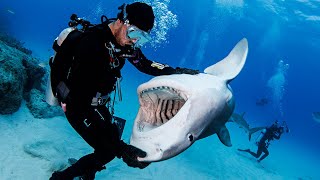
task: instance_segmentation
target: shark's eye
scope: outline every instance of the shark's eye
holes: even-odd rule
[[[192,134],[188,134],[188,138],[191,143],[194,139],[193,135]]]

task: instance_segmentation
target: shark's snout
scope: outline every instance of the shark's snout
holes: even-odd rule
[[[141,161],[157,161],[166,159],[174,156],[178,153],[180,148],[185,148],[191,144],[195,139],[193,135],[189,135],[183,140],[176,135],[182,133],[179,123],[182,120],[186,119],[190,106],[188,102],[188,96],[181,89],[170,86],[163,86],[157,82],[158,86],[154,86],[151,84],[145,84],[144,86],[140,86],[138,92],[140,104],[140,108],[134,124],[133,131],[130,142],[133,145],[147,152],[147,157],[138,159]],[[184,143],[180,141],[187,141]],[[185,146],[180,144],[186,144]]]

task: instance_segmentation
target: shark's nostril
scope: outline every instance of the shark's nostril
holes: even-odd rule
[[[188,138],[191,143],[194,139],[193,135],[192,134],[188,134]]]

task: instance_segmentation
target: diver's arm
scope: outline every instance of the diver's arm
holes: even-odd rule
[[[199,72],[198,70],[194,70],[185,68],[181,68],[177,67],[178,68],[173,68],[168,65],[159,63],[154,61],[152,61],[146,58],[140,49],[137,49],[134,57],[130,57],[129,56],[128,61],[132,64],[140,71],[149,75],[156,76],[164,75],[179,74],[198,74]]]

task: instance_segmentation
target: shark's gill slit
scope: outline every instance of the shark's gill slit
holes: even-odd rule
[[[164,86],[159,87],[155,87],[144,90],[140,92],[140,99],[142,111],[140,111],[141,118],[139,127],[140,131],[146,131],[162,125],[166,123],[172,119],[179,111],[187,100],[186,98],[187,96],[182,92],[170,87]]]

